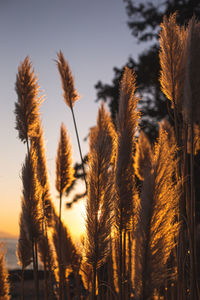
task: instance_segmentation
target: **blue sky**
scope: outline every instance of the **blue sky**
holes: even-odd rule
[[[125,6],[122,0],[16,0],[0,0],[0,47],[1,51],[0,60],[0,109],[1,113],[0,124],[0,138],[1,144],[0,167],[0,231],[18,233],[18,217],[20,209],[21,185],[20,174],[26,151],[25,146],[18,140],[18,132],[14,129],[15,125],[14,104],[17,98],[15,91],[15,82],[18,65],[29,55],[36,73],[39,79],[39,83],[46,99],[41,108],[41,116],[44,129],[49,178],[52,190],[52,194],[55,204],[57,204],[55,185],[55,160],[61,122],[64,122],[70,135],[73,148],[73,155],[74,161],[79,161],[79,154],[71,114],[63,100],[60,80],[55,61],[57,51],[62,50],[71,67],[75,80],[75,86],[81,98],[74,106],[83,151],[85,155],[88,150],[87,142],[83,142],[84,137],[88,134],[89,128],[95,124],[99,104],[95,103],[96,93],[94,86],[99,79],[108,84],[113,77],[113,66],[120,67],[125,64],[129,56],[136,57],[144,45],[138,45],[128,29]],[[79,222],[84,214],[83,203],[75,205],[73,209],[64,213],[64,217],[72,232],[76,232],[81,226]]]

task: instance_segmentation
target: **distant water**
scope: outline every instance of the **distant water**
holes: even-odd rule
[[[3,242],[4,246],[3,248],[6,250],[6,265],[8,269],[16,269],[16,268],[20,269],[20,267],[17,263],[16,251],[17,239],[7,238],[0,238],[0,242]]]
[[[6,265],[7,269],[11,270],[12,269],[21,269],[20,264],[19,266],[17,262],[18,260],[16,254],[16,250],[18,239],[10,238],[0,238],[0,243],[3,242],[3,249],[7,250],[6,251],[6,256],[5,254],[6,261]],[[38,269],[42,269],[42,264],[39,259],[38,264]],[[31,269],[33,268],[32,264],[31,264],[25,269]]]

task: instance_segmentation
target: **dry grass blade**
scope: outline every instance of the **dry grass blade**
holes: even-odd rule
[[[74,87],[74,81],[69,65],[65,59],[63,54],[61,51],[56,55],[58,56],[57,65],[60,74],[62,85],[62,87],[64,92],[63,97],[64,95],[64,99],[67,105],[71,108],[73,107],[75,101],[76,101],[80,98],[77,92]]]
[[[8,279],[8,272],[5,265],[5,252],[2,248],[2,244],[0,244],[0,300],[6,300],[10,299],[9,293],[10,287]]]
[[[37,128],[39,120],[39,105],[41,104],[42,98],[38,96],[39,90],[39,86],[37,82],[38,80],[34,73],[29,57],[26,57],[23,63],[19,66],[16,81],[16,92],[18,96],[18,100],[15,104],[16,124],[16,129],[18,130],[19,138],[25,143],[30,138],[34,137],[37,133]]]

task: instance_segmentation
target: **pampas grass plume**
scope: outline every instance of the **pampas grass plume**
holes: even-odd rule
[[[64,92],[63,96],[66,103],[71,109],[76,101],[80,98],[77,92],[74,87],[74,81],[69,65],[65,59],[63,54],[62,51],[58,51],[60,52],[56,55],[58,56],[57,65],[60,74],[62,85],[62,87]]]
[[[37,179],[41,189],[41,203],[43,210],[43,218],[46,222],[47,221],[48,226],[52,226],[52,217],[51,204],[52,200],[50,194],[50,190],[48,178],[47,166],[45,154],[44,140],[43,135],[43,131],[41,123],[39,122],[37,130],[38,133],[36,137],[32,138],[31,142],[36,154],[36,163]]]
[[[16,128],[18,131],[19,137],[24,144],[30,138],[36,136],[37,132],[37,128],[39,120],[39,106],[42,100],[42,97],[38,97],[39,91],[38,79],[34,73],[29,57],[26,57],[23,63],[19,66],[16,81],[16,92],[19,100],[15,104],[16,124]]]
[[[148,138],[144,132],[145,131],[141,131],[137,142],[136,145],[136,150],[134,160],[134,167],[135,173],[141,181],[142,180],[144,179],[144,174],[146,169],[151,169],[152,157],[152,152],[151,145]]]
[[[27,235],[25,226],[23,218],[23,212],[21,212],[20,218],[20,222],[19,227],[20,225],[20,234],[17,246],[17,250],[16,252],[18,260],[18,263],[22,268],[23,271],[27,266],[29,266],[32,260],[32,245],[31,240],[27,238]]]
[[[136,299],[149,299],[153,298],[154,289],[158,289],[160,286],[164,285],[165,281],[175,275],[176,269],[169,270],[166,264],[172,250],[176,245],[175,241],[178,235],[180,225],[177,220],[180,194],[180,185],[175,183],[173,180],[177,162],[176,157],[176,145],[169,145],[167,134],[161,127],[159,135],[159,139],[154,148],[152,163],[152,170],[146,170],[142,188],[140,204],[135,211],[137,221],[136,229],[134,233],[135,241],[135,245],[134,254],[135,258],[134,267],[134,284],[136,291]]]
[[[30,155],[26,157],[25,163],[23,166],[22,171],[23,193],[22,204],[23,220],[23,224],[27,231],[27,235],[29,240],[38,239],[41,231],[41,221],[42,217],[41,213],[40,196],[41,191],[37,180],[36,173],[36,154],[32,146],[30,150]]]
[[[70,141],[65,125],[62,123],[60,131],[60,138],[57,152],[56,165],[56,188],[58,192],[62,194],[71,184],[74,179],[74,170],[72,166],[72,162],[71,145]]]
[[[176,13],[172,13],[168,19],[164,15],[163,22],[160,26],[161,26],[160,39],[160,55],[159,53],[161,68],[161,74],[160,79],[162,91],[171,102],[173,109],[175,105],[179,108],[180,112],[182,108],[183,95],[184,75],[186,49],[187,31],[183,28],[179,27],[176,22]]]
[[[135,136],[139,120],[140,114],[137,110],[138,98],[135,94],[136,82],[136,78],[135,73],[131,71],[127,66],[124,71],[123,77],[121,83],[119,105],[119,112],[117,116],[117,134],[118,138],[117,143],[117,152],[115,164],[115,179],[116,193],[117,193],[115,209],[116,209],[116,218],[117,226],[123,228],[127,227],[133,212],[133,201],[135,190],[134,172],[133,161],[133,156],[135,148]],[[122,212],[123,216],[120,216]]]

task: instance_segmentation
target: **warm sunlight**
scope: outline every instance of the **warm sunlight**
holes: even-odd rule
[[[166,1],[160,6],[157,1],[126,0],[122,3],[110,1],[80,3],[80,11],[71,3],[62,3],[61,7],[54,3],[41,4],[36,0],[37,11],[31,3],[22,0],[18,8],[11,2],[0,4],[11,20],[6,24],[16,24],[16,40],[12,37],[2,67],[2,101],[7,108],[12,100],[11,121],[3,110],[1,131],[3,135],[0,182],[1,197],[0,226],[0,300],[16,299],[75,300],[199,300],[200,262],[198,255],[200,247],[199,221],[200,131],[199,87],[200,47],[200,5],[185,1]],[[130,57],[127,63],[120,68],[114,67],[114,79],[106,84],[98,80],[99,76],[106,73],[108,63],[114,64],[113,57],[118,56],[126,43],[120,30],[123,23],[117,19],[123,6],[134,40],[144,43],[152,41],[148,50],[141,51],[137,58]],[[6,77],[15,94],[10,97],[5,93],[3,81]],[[12,10],[15,6],[19,22],[12,23]],[[90,90],[93,85],[96,90],[96,100],[102,102],[93,107],[95,96]],[[42,10],[49,16],[48,22],[41,23]],[[38,31],[34,12],[38,13]],[[15,143],[8,142],[11,136]],[[53,24],[55,31],[48,28]],[[26,37],[20,43],[21,35]],[[116,37],[117,45],[112,44]],[[9,73],[16,74],[14,79]],[[106,41],[100,40],[106,35]],[[52,66],[49,58],[52,54]]]

